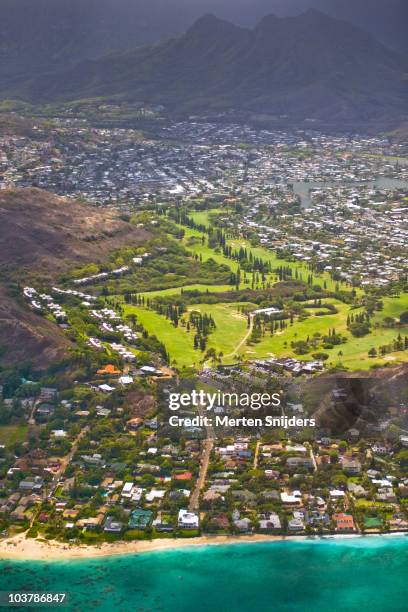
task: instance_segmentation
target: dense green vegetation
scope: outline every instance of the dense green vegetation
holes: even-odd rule
[[[408,325],[404,317],[408,307],[408,293],[381,296],[366,293],[334,278],[328,273],[321,273],[304,263],[280,258],[277,253],[226,233],[218,225],[221,209],[210,209],[191,212],[172,212],[171,216],[142,213],[132,218],[132,223],[150,223],[156,236],[143,247],[123,249],[112,254],[104,267],[90,266],[74,271],[64,279],[69,286],[73,279],[124,266],[130,267],[128,273],[92,286],[92,291],[121,313],[141,335],[136,348],[132,349],[142,363],[147,361],[149,352],[154,351],[176,367],[193,366],[197,368],[202,364],[232,363],[241,359],[286,356],[303,360],[324,359],[328,367],[342,366],[354,370],[407,359]],[[101,333],[94,321],[75,305],[69,308],[70,321],[74,323],[71,334],[84,341],[90,336],[112,341],[120,341],[116,334]],[[253,316],[254,310],[272,308],[276,314]],[[115,355],[107,348],[110,358],[115,362]],[[134,264],[135,259],[143,259],[142,265]]]
[[[206,233],[190,228],[186,227],[181,239],[183,246],[202,262],[214,261],[234,274],[231,285],[188,285],[138,294],[138,300],[144,300],[143,308],[139,304],[126,305],[125,312],[134,314],[145,329],[161,338],[173,363],[180,365],[197,365],[205,361],[209,348],[212,360],[230,363],[240,358],[276,356],[284,355],[309,360],[322,355],[330,368],[339,363],[354,370],[405,358],[405,337],[408,333],[408,326],[400,323],[398,318],[408,304],[407,293],[395,298],[387,297],[372,306],[362,294],[338,283],[326,274],[322,276],[310,272],[305,265],[279,260],[276,255],[261,247],[253,248],[245,241],[239,245],[248,252],[257,254],[258,262],[263,261],[275,266],[272,271],[256,272],[242,268],[239,262],[221,252],[218,244],[211,247]],[[175,305],[187,314],[193,308],[213,317],[217,328],[210,334],[204,349],[194,345],[194,337],[187,325],[187,315],[183,314],[177,323],[157,311],[159,303],[166,306]],[[263,321],[260,325],[255,324],[252,333],[248,335],[249,319],[247,314],[258,308],[272,307],[283,309],[282,322]],[[209,214],[205,211],[194,215],[197,223],[208,224]]]

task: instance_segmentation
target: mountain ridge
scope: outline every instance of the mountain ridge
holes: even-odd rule
[[[281,18],[274,16],[265,16],[253,30],[242,28],[211,15],[200,18],[182,36],[157,44],[138,48],[130,52],[112,54],[101,59],[84,62],[66,71],[47,74],[29,81],[22,90],[7,92],[9,96],[15,94],[34,102],[61,102],[95,97],[140,100],[145,103],[164,105],[171,114],[182,114],[239,111],[277,116],[287,116],[294,121],[330,121],[331,117],[354,126],[370,121],[378,121],[388,126],[391,118],[398,124],[405,118],[408,98],[408,60],[383,46],[369,34],[347,22],[335,19],[313,8],[299,16]]]
[[[62,358],[73,346],[59,327],[30,310],[22,303],[21,290],[26,283],[54,283],[59,275],[70,269],[89,263],[102,263],[108,252],[127,245],[138,246],[151,237],[149,232],[122,220],[114,210],[94,208],[68,198],[63,198],[36,188],[0,190],[0,329],[0,366],[30,361],[37,367],[44,367]]]
[[[202,13],[214,12],[220,17],[244,27],[252,27],[264,15],[273,12],[280,16],[297,15],[309,6],[322,10],[334,17],[345,19],[370,32],[384,44],[408,56],[408,45],[404,26],[408,18],[408,7],[405,0],[369,0],[369,8],[367,0],[271,0],[213,0],[68,0],[0,0],[0,81],[11,83],[28,73],[42,71],[88,59],[95,59],[112,51],[125,51],[137,46],[155,42],[181,34]]]

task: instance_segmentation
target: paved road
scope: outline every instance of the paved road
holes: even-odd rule
[[[73,442],[70,452],[61,459],[60,467],[56,473],[54,473],[52,480],[42,493],[43,499],[47,497],[47,493],[46,494],[47,488],[50,492],[48,498],[52,496],[54,491],[58,485],[59,477],[64,473],[72,458],[77,450],[80,439],[89,432],[90,427],[86,425],[79,433]],[[32,527],[40,511],[40,506],[33,514],[32,518],[30,522],[30,528]]]
[[[190,499],[189,508],[190,511],[194,511],[198,509],[200,493],[204,487],[205,483],[210,459],[211,453],[214,443],[214,439],[208,438],[203,441],[203,451],[201,457],[200,470],[198,478],[194,489]]]
[[[190,499],[189,506],[189,511],[194,511],[198,509],[199,505],[199,500],[200,494],[205,485],[206,478],[211,454],[214,444],[215,433],[212,426],[206,427],[207,438],[203,441],[203,445],[200,463],[200,469],[198,478]],[[198,410],[200,416],[206,415],[205,406],[199,405]]]
[[[314,452],[311,444],[310,447],[310,453],[313,463],[314,467],[314,471],[317,471],[318,469],[318,468]]]
[[[52,480],[49,486],[50,491],[53,492],[58,483],[59,477],[64,474],[65,471],[72,459],[77,450],[80,439],[84,436],[89,432],[90,428],[91,427],[87,426],[82,429],[73,442],[71,449],[68,454],[61,459],[60,466],[58,470],[54,475]]]
[[[261,441],[259,440],[257,440],[254,457],[253,468],[254,470],[257,469],[258,463],[259,451],[261,443]]]

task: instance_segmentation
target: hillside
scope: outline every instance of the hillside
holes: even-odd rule
[[[16,299],[10,296],[5,288],[0,285],[0,364],[5,365],[19,364],[30,362],[39,367],[46,366],[62,358],[71,345],[68,340],[54,324],[30,311]]]
[[[253,30],[238,27],[209,15],[198,20],[183,36],[157,45],[143,47],[129,53],[111,55],[97,61],[84,62],[68,71],[50,74],[32,80],[19,90],[22,97],[37,102],[64,101],[94,97],[117,97],[164,105],[168,112],[179,115],[189,113],[240,112],[249,115],[262,115],[291,122],[317,122],[345,127],[373,126],[392,127],[406,115],[408,96],[408,62],[356,27],[312,9],[299,16],[280,19],[274,16],[265,17]]]
[[[182,33],[193,21],[206,12],[213,12],[218,16],[245,27],[251,27],[266,14],[273,12],[281,16],[295,15],[311,7],[323,10],[332,16],[350,21],[372,34],[379,40],[391,48],[407,54],[408,50],[405,28],[407,20],[407,4],[405,0],[369,0],[369,9],[365,0],[270,0],[206,0],[0,0],[0,83],[12,84],[34,73],[57,68],[88,59],[95,59],[107,53],[132,49],[140,45],[159,41]]]
[[[169,6],[165,0],[0,0],[0,80],[4,83],[13,83],[31,74],[77,62],[89,58],[95,58],[112,51],[125,50],[163,38],[179,31],[177,27],[177,7]]]
[[[150,237],[147,232],[119,219],[116,212],[91,208],[74,201],[58,197],[37,189],[0,191],[0,194],[0,327],[1,362],[6,363],[31,360],[38,365],[45,365],[64,353],[69,343],[55,325],[29,311],[20,298],[19,286],[33,279],[51,281],[68,268],[88,262],[102,261],[108,252],[127,244],[137,245]]]
[[[391,141],[401,143],[406,143],[408,140],[408,122],[404,122],[402,125],[398,126],[399,127],[389,134],[387,135],[390,137]]]
[[[40,138],[40,133],[34,128],[39,125],[38,120],[35,124],[32,120],[11,114],[0,114],[0,137],[5,136],[16,136],[27,137],[33,139]]]

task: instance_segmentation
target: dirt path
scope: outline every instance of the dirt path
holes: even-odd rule
[[[232,352],[224,356],[228,358],[239,354],[239,351],[246,342],[252,333],[253,329],[253,323],[254,317],[250,315],[250,325],[245,335]]]

